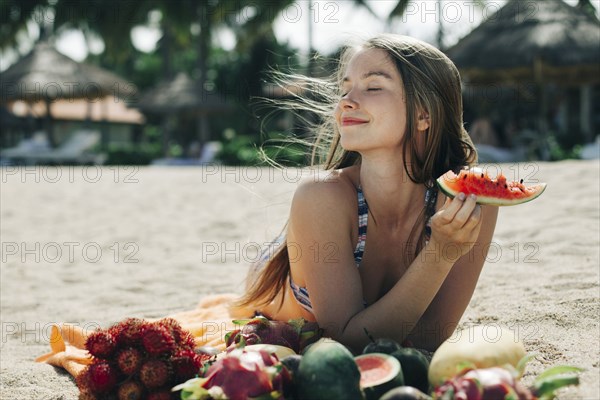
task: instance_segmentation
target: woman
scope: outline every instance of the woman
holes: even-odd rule
[[[342,56],[337,81],[337,97],[333,106],[320,109],[325,116],[318,142],[330,141],[330,147],[323,166],[330,171],[326,178],[305,180],[298,188],[293,199],[285,239],[273,256],[260,265],[249,277],[247,291],[239,306],[253,308],[271,319],[286,320],[300,317],[317,322],[326,335],[359,352],[368,342],[367,330],[372,336],[392,338],[400,342],[409,341],[416,347],[433,350],[453,333],[473,294],[495,227],[497,208],[477,205],[475,197],[461,194],[452,200],[438,193],[434,180],[450,169],[457,170],[476,162],[476,152],[462,125],[462,105],[460,79],[457,69],[445,55],[430,45],[411,38],[392,35],[380,35],[355,48],[348,48]]]
[[[307,180],[299,186],[294,196],[285,238],[273,256],[258,265],[249,277],[247,293],[231,308],[232,295],[213,296],[203,300],[197,309],[171,316],[196,336],[197,343],[224,348],[223,333],[235,329],[231,319],[249,317],[256,311],[276,320],[299,318],[317,322],[327,335],[358,352],[370,341],[367,335],[392,338],[400,342],[409,341],[416,347],[433,350],[454,331],[474,291],[495,227],[497,208],[477,205],[474,197],[458,196],[451,200],[438,193],[434,180],[449,169],[457,170],[476,161],[474,148],[462,125],[462,106],[459,73],[445,55],[428,44],[403,36],[381,35],[356,48],[350,48],[343,54],[333,102],[319,108],[315,100],[306,100],[309,108],[318,110],[324,117],[317,143],[330,143],[323,165],[329,172],[325,178]],[[90,360],[83,350],[87,334],[77,327],[64,324],[52,328],[51,352],[37,359],[66,369],[76,377]],[[327,96],[327,85],[319,87],[319,97]]]

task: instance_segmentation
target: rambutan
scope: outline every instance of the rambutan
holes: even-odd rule
[[[90,366],[86,366],[82,372],[76,376],[76,383],[80,391],[80,399],[86,399],[90,398],[91,399],[95,398],[95,395],[93,394],[91,385],[89,377],[90,373]]]
[[[96,395],[89,391],[80,391],[78,398],[78,400],[97,400],[99,399]]]
[[[142,385],[135,381],[131,380],[121,384],[118,390],[118,400],[139,400],[143,398],[144,392]]]
[[[143,360],[143,355],[139,349],[133,348],[126,348],[118,351],[116,358],[119,369],[122,372],[126,375],[132,375],[136,373],[139,369]]]
[[[109,329],[115,338],[119,346],[131,346],[139,343],[141,339],[142,330],[151,323],[137,318],[129,318],[120,322]]]
[[[116,386],[118,378],[117,372],[107,361],[100,361],[90,365],[87,374],[87,376],[89,387],[94,393],[105,393],[111,391]]]
[[[196,344],[194,336],[183,328],[175,319],[168,318],[155,322],[150,322],[135,318],[128,318],[105,330],[100,330],[91,334],[86,341],[86,348],[94,358],[94,362],[85,369],[77,378],[81,399],[89,399],[100,398],[104,399],[135,400],[141,399],[158,400],[176,398],[169,389],[170,384],[183,382],[197,375],[205,361],[211,359],[211,355],[195,353]],[[119,382],[123,377],[127,380]]]
[[[105,330],[99,330],[90,334],[85,342],[85,346],[89,353],[93,356],[97,358],[103,359],[107,359],[113,354],[116,349],[116,343],[112,334]]]
[[[146,326],[142,333],[142,343],[146,351],[153,356],[157,356],[170,354],[175,348],[176,344],[172,334],[168,329],[163,326],[156,324]]]
[[[170,371],[169,367],[165,361],[157,359],[150,359],[143,364],[140,370],[139,375],[141,382],[149,389],[154,389],[166,385],[170,378]]]
[[[180,335],[180,339],[178,343],[178,349],[183,350],[189,349],[190,350],[194,350],[196,346],[196,344],[195,337],[189,332],[184,330]]]
[[[175,319],[171,318],[163,318],[155,323],[166,328],[167,328],[172,335],[175,341],[179,342],[186,331],[184,331],[179,323]]]
[[[157,391],[149,394],[147,398],[147,400],[172,400],[174,397],[172,393],[167,389],[159,391]]]
[[[192,350],[178,350],[170,359],[174,375],[177,382],[183,382],[196,376],[198,373],[202,365],[201,357]]]

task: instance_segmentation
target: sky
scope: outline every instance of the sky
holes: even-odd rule
[[[390,24],[386,23],[386,17],[398,0],[369,0],[368,4],[377,16],[371,14],[363,8],[357,6],[351,0],[300,0],[284,9],[275,20],[274,27],[275,34],[280,42],[286,42],[306,55],[308,48],[308,32],[310,23],[313,29],[313,40],[315,49],[324,54],[328,54],[349,41],[365,38],[381,32],[388,32],[408,35],[435,44],[440,19],[446,35],[445,45],[449,46],[455,43],[505,4],[506,0],[488,0],[483,8],[477,7],[475,0],[414,0],[407,9],[405,17],[397,18]],[[105,49],[101,40],[96,40],[86,44],[82,32],[71,30],[61,34],[56,44],[58,50],[78,61],[84,60],[89,52],[100,53]],[[160,13],[154,13],[146,26],[138,26],[132,30],[131,38],[135,47],[142,51],[151,52],[162,34],[158,28]],[[21,42],[18,51],[7,51],[0,56],[0,71],[4,70],[18,59],[19,53],[24,56],[33,46],[33,40],[24,38]],[[235,38],[232,32],[224,29],[215,34],[215,44],[226,49],[232,49],[235,45]],[[28,28],[34,38],[39,31],[33,23]],[[239,18],[248,18],[252,16],[252,9],[248,8]],[[564,0],[570,5],[576,4],[578,0]],[[599,8],[600,0],[593,0],[594,5]]]

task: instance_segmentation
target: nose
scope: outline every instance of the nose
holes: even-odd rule
[[[355,99],[351,92],[349,92],[341,98],[340,103],[340,107],[343,109],[354,109],[358,108],[358,103]]]
[[[355,95],[354,90],[351,90],[345,94],[340,100],[340,107],[344,110],[350,110],[354,109],[358,107],[358,102]]]

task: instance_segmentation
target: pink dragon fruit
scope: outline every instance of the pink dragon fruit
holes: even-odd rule
[[[283,398],[284,386],[292,382],[288,371],[280,362],[275,355],[263,350],[256,350],[248,351],[236,348],[229,351],[221,358],[216,360],[208,369],[202,378],[196,378],[174,388],[172,390],[183,390],[182,396],[185,395],[187,399],[197,399],[226,397],[231,400],[245,400],[251,398],[256,398],[267,394],[271,399]]]
[[[525,357],[515,369],[509,366],[505,368],[497,367],[478,369],[466,368],[455,377],[436,388],[434,394],[434,399],[439,400],[525,400],[548,399],[553,398],[554,391],[565,386],[578,384],[579,380],[576,373],[582,370],[578,368],[569,366],[559,366],[548,369],[538,376],[531,387],[527,387],[518,380],[523,372],[526,363],[531,357]]]
[[[239,320],[233,321],[235,324],[242,325],[240,329],[228,333],[225,338],[228,347],[234,344],[238,347],[254,344],[270,344],[284,346],[293,349],[297,354],[307,345],[315,341],[321,336],[321,332],[316,323],[307,322],[302,319],[288,321],[290,322],[277,321],[273,321],[261,316],[256,317],[248,320]]]

